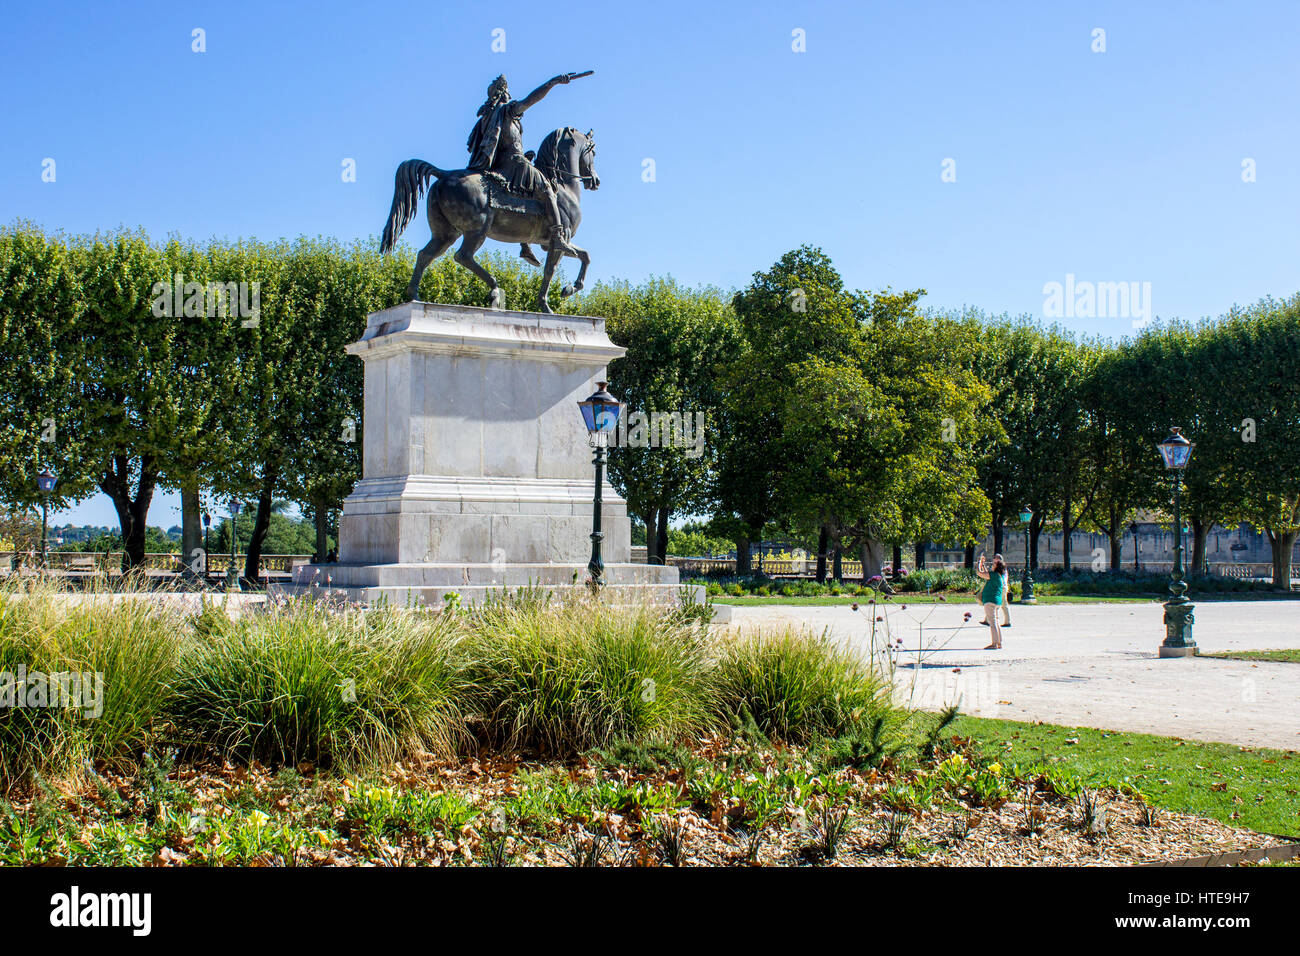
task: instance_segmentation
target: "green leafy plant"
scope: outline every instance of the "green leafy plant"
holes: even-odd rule
[[[598,867],[604,865],[610,850],[611,839],[607,832],[599,831],[592,833],[580,826],[569,831],[567,847],[561,848],[561,855],[566,865],[573,867]]]
[[[1076,804],[1080,814],[1081,822],[1081,827],[1089,837],[1103,837],[1107,835],[1108,829],[1108,806],[1102,802],[1098,793],[1094,790],[1085,787],[1080,789],[1076,797]]]
[[[727,645],[718,664],[719,705],[725,714],[749,713],[764,736],[793,742],[806,742],[818,736],[837,737],[889,709],[887,683],[870,665],[848,648],[788,631],[780,634],[748,637],[735,640]]]
[[[663,815],[654,822],[651,832],[664,862],[673,867],[680,867],[686,858],[687,834],[681,817],[674,815]]]

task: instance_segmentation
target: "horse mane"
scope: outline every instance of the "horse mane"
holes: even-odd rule
[[[556,128],[546,136],[538,150],[535,164],[553,183],[559,180],[558,160],[561,154],[561,150],[566,141],[571,139],[571,134],[576,131],[571,127]]]

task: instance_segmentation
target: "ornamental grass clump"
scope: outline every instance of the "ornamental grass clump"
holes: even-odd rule
[[[5,792],[36,780],[81,772],[98,760],[128,771],[146,753],[176,752],[185,759],[368,769],[427,754],[449,758],[487,749],[565,758],[603,748],[637,748],[648,763],[704,734],[752,726],[756,734],[796,743],[856,734],[855,760],[870,762],[889,753],[896,714],[889,706],[886,679],[848,650],[794,632],[739,640],[711,629],[700,606],[671,610],[642,605],[612,606],[584,595],[557,602],[540,592],[524,591],[484,606],[442,609],[348,608],[307,600],[245,607],[234,617],[223,603],[180,593],[73,594],[48,584],[26,581],[0,591],[0,695],[5,672],[16,700],[18,675],[71,673],[102,675],[103,689],[95,715],[64,707],[0,707],[0,786]],[[25,677],[23,702],[37,702]]]
[[[7,792],[30,785],[35,776],[58,778],[80,773],[89,762],[102,761],[117,770],[132,770],[149,744],[177,655],[169,633],[181,626],[183,616],[141,595],[110,595],[91,590],[71,593],[49,581],[14,582],[0,586],[0,791]]]
[[[553,605],[503,606],[472,612],[468,618],[473,634],[470,654],[473,684],[481,690],[481,736],[491,746],[534,751],[549,755],[569,755],[624,740],[671,743],[706,729],[715,710],[706,627],[648,607],[610,607],[586,599]]]
[[[747,714],[764,735],[790,743],[807,743],[819,737],[837,738],[891,711],[888,682],[867,661],[847,647],[787,630],[779,634],[742,637],[724,647],[717,664],[717,691],[720,716],[728,720],[744,719]]]
[[[466,718],[474,706],[475,690],[468,680],[456,617],[402,609],[336,611],[304,600],[213,625],[211,620],[185,638],[168,708],[179,744],[188,752],[209,752],[226,759],[255,759],[278,765],[309,761],[325,765],[368,766],[404,759],[423,751],[449,757],[462,749],[466,739]]]

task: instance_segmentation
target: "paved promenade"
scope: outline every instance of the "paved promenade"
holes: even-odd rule
[[[887,619],[877,624],[879,645],[902,638],[902,648],[894,652],[899,696],[930,710],[961,697],[964,711],[973,715],[1130,731],[1300,751],[1300,664],[1201,659],[1158,659],[1156,650],[1164,635],[1160,604],[1103,604],[1011,606],[1013,627],[1005,632],[1003,651],[985,651],[989,630],[979,625],[980,609],[972,603],[954,602],[875,611]],[[1203,653],[1239,649],[1300,648],[1300,601],[1209,602],[1197,605],[1194,636]],[[744,629],[792,626],[823,632],[869,650],[872,609],[865,604],[857,613],[846,607],[734,607],[731,627]]]

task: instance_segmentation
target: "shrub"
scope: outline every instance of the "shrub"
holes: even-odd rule
[[[725,648],[718,663],[718,688],[720,712],[726,719],[737,720],[748,714],[763,735],[799,744],[821,736],[837,738],[861,722],[885,713],[890,708],[888,684],[867,662],[847,648],[788,631],[772,636],[757,635],[735,641]]]
[[[895,585],[896,590],[904,592],[968,592],[976,590],[981,583],[972,570],[964,569],[921,569],[910,572]]]
[[[183,644],[178,675],[168,705],[180,743],[188,749],[213,749],[223,757],[253,758],[276,764],[304,761],[358,765],[403,758],[421,750],[450,756],[465,739],[465,707],[473,701],[473,688],[467,684],[453,617],[418,611],[390,609],[340,613],[310,602],[296,602],[213,629],[204,637],[193,635]]]
[[[8,791],[31,780],[32,775],[61,776],[80,770],[87,761],[101,760],[122,771],[133,767],[148,744],[177,652],[171,634],[181,626],[182,617],[141,597],[114,598],[99,594],[70,596],[51,584],[38,584],[21,592],[10,583],[0,590],[0,671],[12,675],[12,694],[32,694],[37,684],[17,685],[17,673],[49,675],[63,673],[102,675],[102,696],[94,709],[57,706],[0,706],[0,789]],[[95,691],[93,685],[82,689],[82,700],[90,704]],[[50,702],[48,682],[44,700]]]
[[[515,609],[474,619],[472,679],[483,695],[481,734],[492,745],[536,750],[548,754],[573,754],[621,740],[669,742],[705,728],[712,706],[712,689],[706,655],[707,629],[646,608],[616,608],[585,601],[538,609]]]
[[[851,734],[890,712],[887,684],[861,657],[830,644],[792,632],[738,641],[710,636],[707,604],[676,609],[611,606],[582,597],[560,603],[524,591],[486,605],[439,611],[388,608],[344,609],[309,600],[269,606],[231,620],[216,602],[187,617],[143,596],[80,602],[41,584],[32,593],[0,592],[0,670],[100,671],[105,679],[104,714],[93,721],[59,708],[0,709],[0,785],[7,791],[45,775],[79,773],[90,760],[131,767],[145,754],[167,755],[148,764],[150,802],[171,804],[165,784],[172,753],[283,765],[311,762],[360,769],[429,753],[450,758],[480,745],[566,757],[613,745],[645,749],[643,764],[665,759],[675,745],[705,733],[741,727],[796,743]]]

